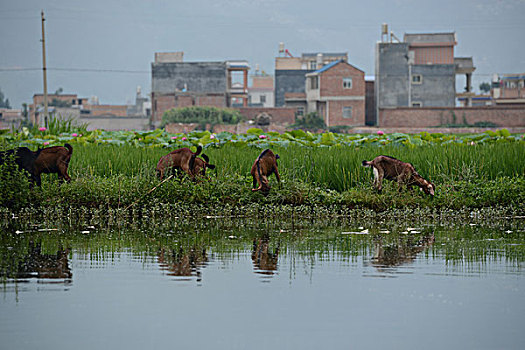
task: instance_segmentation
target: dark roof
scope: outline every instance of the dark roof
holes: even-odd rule
[[[340,60],[333,61],[319,69],[313,72],[307,74],[319,74],[324,72],[335,66],[340,63],[343,62],[352,67],[358,70],[363,71],[358,68],[350,64],[344,60],[340,59]]]

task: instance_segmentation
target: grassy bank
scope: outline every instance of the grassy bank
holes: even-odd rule
[[[165,183],[150,194],[144,195],[160,182],[155,176],[155,167],[159,158],[172,149],[156,147],[140,147],[130,144],[118,145],[73,143],[74,151],[69,170],[73,182],[59,186],[55,174],[43,176],[43,187],[31,190],[24,184],[3,181],[0,185],[2,193],[1,204],[16,212],[23,208],[101,208],[105,210],[121,210],[136,202],[138,208],[153,208],[185,211],[182,207],[201,208],[205,211],[219,213],[228,207],[231,213],[257,211],[259,206],[301,206],[306,213],[311,208],[329,208],[335,212],[350,209],[368,209],[380,211],[402,208],[410,210],[424,208],[439,210],[456,210],[466,208],[506,207],[519,212],[525,211],[525,148],[522,142],[503,143],[495,142],[484,144],[444,144],[413,147],[391,144],[380,147],[364,146],[305,147],[299,144],[277,145],[271,148],[281,156],[279,167],[282,179],[282,189],[278,186],[275,178],[271,177],[272,191],[268,197],[250,191],[252,179],[249,173],[251,166],[261,149],[252,145],[236,145],[228,144],[217,147],[210,145],[204,151],[218,168],[209,172],[208,180],[197,183],[174,180]],[[372,187],[372,171],[361,166],[362,160],[370,160],[380,154],[386,154],[412,163],[420,174],[436,184],[436,194],[433,199],[417,191],[398,192],[396,185],[386,181],[383,193],[377,194]]]

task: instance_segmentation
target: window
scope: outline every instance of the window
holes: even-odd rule
[[[412,76],[412,84],[422,84],[422,80],[423,78],[421,74],[415,74],[413,75]]]
[[[260,102],[264,104],[265,102],[266,104],[266,97],[265,95],[261,95],[260,98]]]
[[[300,106],[302,107],[297,107],[297,113],[296,111],[297,116],[303,116],[304,114],[304,107]]]
[[[345,77],[347,78],[343,78],[343,88],[347,89],[351,89],[352,87],[352,78],[350,77]]]
[[[348,119],[352,118],[352,107],[343,107],[343,118]]]
[[[412,102],[412,107],[422,107],[422,102]]]
[[[316,76],[312,77],[310,77],[310,88],[313,89],[318,89],[318,77]]]
[[[310,68],[311,70],[315,70],[317,69],[317,65],[315,61],[310,61]]]

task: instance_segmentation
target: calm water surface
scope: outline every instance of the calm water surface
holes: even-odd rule
[[[208,218],[197,224],[130,225],[125,227],[112,227],[99,224],[62,226],[49,224],[33,225],[17,220],[2,224],[0,244],[0,349],[149,349],[166,348],[197,349],[209,348],[222,349],[361,349],[382,347],[416,349],[525,349],[525,236],[523,219],[456,223],[344,222],[319,225],[308,223],[276,223]]]

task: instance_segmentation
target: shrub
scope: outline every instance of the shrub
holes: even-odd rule
[[[0,206],[9,207],[15,210],[19,209],[27,205],[30,199],[30,190],[28,178],[28,174],[24,171],[20,171],[14,161],[14,157],[11,157],[2,164],[0,164]]]
[[[303,116],[299,116],[296,120],[296,122],[291,126],[295,128],[306,129],[314,130],[325,129],[326,129],[326,125],[324,122],[323,118],[318,115],[317,112],[312,112]]]

